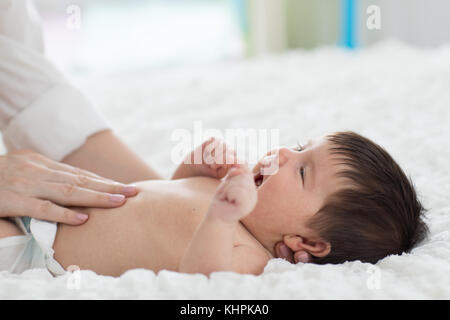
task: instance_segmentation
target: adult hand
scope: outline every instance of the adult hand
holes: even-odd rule
[[[125,196],[135,196],[139,190],[134,186],[127,186],[99,176],[93,173],[51,160],[40,154],[27,150],[20,150],[0,156],[0,217],[27,216],[39,219],[77,225],[87,221],[88,215],[65,208],[70,206],[83,207],[117,207],[125,203]]]
[[[308,252],[303,250],[299,250],[295,252],[289,248],[287,244],[286,244],[282,241],[280,241],[275,244],[275,254],[277,258],[282,258],[290,262],[295,264],[299,262],[306,263],[311,262],[311,256]]]

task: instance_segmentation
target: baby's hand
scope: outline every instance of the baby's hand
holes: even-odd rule
[[[257,193],[252,173],[250,171],[247,165],[235,165],[229,170],[228,174],[219,186],[212,201],[207,214],[210,216],[214,216],[226,222],[235,223],[249,214],[255,207],[257,200]]]
[[[189,155],[187,159],[195,176],[207,176],[219,179],[223,178],[228,172],[233,165],[244,162],[238,160],[235,152],[221,140],[213,137],[202,143],[202,145],[198,147]]]

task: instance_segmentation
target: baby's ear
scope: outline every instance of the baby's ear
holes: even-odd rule
[[[283,241],[285,244],[287,246],[293,251],[295,252],[303,249],[302,245],[303,241],[302,237],[301,237],[298,235],[286,235],[283,237]]]
[[[316,257],[322,257],[326,256],[330,253],[331,249],[331,247],[330,243],[319,238],[320,239],[312,239],[302,238],[302,243],[300,244],[303,249],[303,250],[308,252],[312,255]]]
[[[314,256],[319,257],[323,257],[329,254],[331,250],[331,246],[328,242],[321,240],[314,240],[299,236],[300,235],[285,235],[283,238],[284,243],[295,253],[300,251],[302,252],[306,252]]]
[[[301,236],[295,235],[287,235],[283,237],[283,242],[287,245],[291,251],[292,249],[292,258],[289,260],[293,263],[297,263],[299,262],[306,263],[311,262],[312,259],[310,253],[303,247],[304,240]]]

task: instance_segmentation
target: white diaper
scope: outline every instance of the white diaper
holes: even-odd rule
[[[61,265],[54,259],[54,255],[53,244],[55,239],[57,228],[57,223],[40,220],[28,217],[17,217],[12,219],[25,235],[15,236],[0,239],[0,270],[6,270],[10,272],[19,274],[28,269],[39,268],[45,268],[54,276],[63,275],[65,271]]]

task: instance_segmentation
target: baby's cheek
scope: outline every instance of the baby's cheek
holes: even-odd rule
[[[287,183],[277,175],[275,175],[270,177],[266,182],[265,180],[264,186],[263,186],[266,191],[273,195],[281,195],[287,191],[288,191],[289,187]]]
[[[269,183],[269,181],[260,188],[256,191],[258,191],[257,205],[260,206],[263,211],[272,211],[276,209],[279,205],[280,201],[284,201],[283,199],[284,197],[281,191],[273,185]]]
[[[271,203],[272,207],[279,211],[288,212],[297,207],[301,201],[301,195],[298,189],[292,186],[292,181],[288,178],[284,179],[280,179],[280,177],[274,177],[273,181],[268,181],[266,190],[264,190],[267,195],[267,197],[271,199]]]

